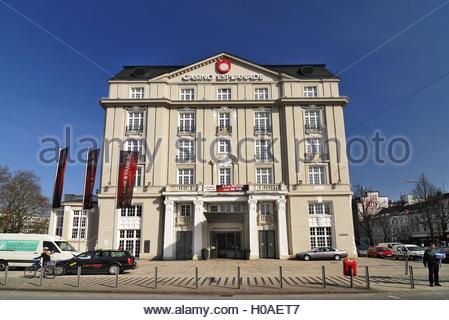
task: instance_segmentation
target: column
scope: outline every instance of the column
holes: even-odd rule
[[[257,200],[251,199],[251,197],[248,201],[249,209],[249,230],[250,248],[251,252],[250,253],[250,259],[258,259],[259,257],[259,243],[257,225]]]
[[[164,202],[165,206],[165,211],[164,234],[164,241],[163,260],[170,260],[174,259],[175,246],[174,231],[174,199],[166,198]]]
[[[288,259],[288,238],[287,229],[286,206],[286,201],[285,197],[281,197],[283,198],[277,199],[278,229],[277,231],[279,248],[279,259]]]
[[[202,229],[203,225],[202,221],[203,211],[203,205],[204,201],[201,199],[198,199],[194,200],[194,216],[193,227],[194,225],[193,232],[193,260],[198,260],[202,255],[201,256],[201,251],[203,247],[203,231]]]

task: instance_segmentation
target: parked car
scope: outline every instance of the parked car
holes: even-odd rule
[[[301,252],[296,255],[298,259],[308,261],[312,259],[333,259],[338,261],[339,260],[348,256],[347,252],[342,250],[339,250],[335,248],[331,247],[318,247],[311,250],[305,252]]]
[[[43,251],[43,247],[48,247],[51,253],[51,259],[54,260],[71,258],[79,253],[71,246],[69,242],[58,236],[39,234],[9,233],[0,233],[0,271],[5,270],[6,266],[13,267],[27,267],[33,265],[33,259],[40,255]]]
[[[368,246],[364,245],[358,245],[357,248],[357,253],[359,257],[365,257],[367,256]]]
[[[386,243],[378,243],[376,247],[385,247],[389,249],[393,249],[393,247],[398,245],[402,245],[402,243],[396,242],[388,242]]]
[[[444,263],[449,263],[449,247],[439,247],[437,248],[438,252],[442,253],[444,258],[442,261]]]
[[[137,264],[133,255],[127,251],[111,250],[97,250],[95,251],[89,251],[78,255],[70,259],[59,261],[56,262],[55,271],[56,275],[72,274],[76,274],[79,266],[81,267],[81,271],[83,274],[88,273],[103,273],[116,274],[117,271],[121,273],[126,270],[135,269]]]
[[[369,247],[367,252],[367,256],[369,257],[382,258],[393,258],[394,256],[393,251],[386,247],[374,246],[376,247]]]
[[[401,244],[403,245],[398,245],[394,246],[392,250],[394,255],[398,259],[403,258],[403,259],[407,258],[413,260],[418,259],[422,259],[424,254],[424,249],[416,245],[408,244]]]

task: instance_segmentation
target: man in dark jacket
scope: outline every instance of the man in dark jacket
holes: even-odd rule
[[[440,260],[436,253],[435,244],[432,244],[430,248],[425,251],[423,258],[423,262],[424,266],[428,268],[429,272],[429,281],[430,287],[434,287],[434,283],[437,286],[442,286],[439,282],[439,274]]]

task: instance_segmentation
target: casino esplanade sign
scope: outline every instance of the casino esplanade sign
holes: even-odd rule
[[[231,70],[232,60],[224,59],[219,59],[215,64],[215,68],[218,74],[204,74],[194,75],[186,74],[182,76],[182,80],[187,81],[214,81],[212,80],[221,81],[252,81],[263,80],[263,74],[233,74],[231,75],[227,73]]]

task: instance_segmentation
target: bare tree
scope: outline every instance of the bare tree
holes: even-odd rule
[[[431,239],[434,240],[435,238],[434,220],[435,204],[435,199],[441,195],[441,191],[433,184],[432,184],[424,174],[421,174],[417,181],[416,179],[415,186],[413,192],[414,196],[421,202],[421,209],[423,210],[424,216],[423,224],[429,229]]]
[[[43,196],[39,182],[39,178],[31,171],[19,171],[11,175],[8,170],[3,167],[0,172],[3,172],[3,177],[6,177],[0,185],[0,218],[4,231],[14,233],[22,232],[26,223],[36,216],[41,216],[49,210],[49,202],[47,198]]]
[[[382,214],[377,214],[375,221],[375,223],[382,232],[383,236],[383,242],[388,242],[390,237],[390,231],[391,227],[389,215],[380,213]]]
[[[361,185],[356,185],[354,188],[354,196],[353,194],[355,204],[352,209],[356,211],[354,215],[357,220],[356,222],[363,230],[370,244],[374,244],[373,233],[374,228],[375,224],[376,216],[381,209],[382,208],[378,199],[378,198],[371,197],[367,196],[367,189]]]

